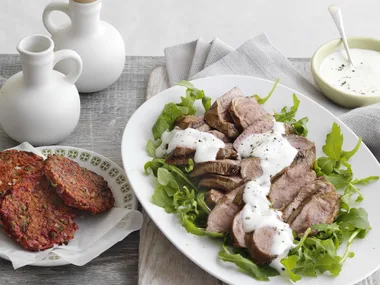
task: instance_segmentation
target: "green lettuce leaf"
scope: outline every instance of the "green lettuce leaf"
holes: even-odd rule
[[[300,104],[300,100],[298,98],[294,93],[293,96],[293,104],[294,104],[288,111],[288,107],[286,107],[286,106],[282,108],[280,113],[275,113],[274,116],[277,122],[290,122],[295,119],[294,118],[297,112],[298,108]]]
[[[360,230],[364,233],[366,234],[371,228],[370,224],[368,220],[368,214],[364,208],[352,208],[347,212],[341,213],[338,217],[336,221],[337,223],[341,228],[344,232],[351,234],[359,229]],[[361,238],[364,235],[360,235]]]
[[[360,136],[359,139],[356,145],[352,150],[348,151],[346,151],[342,150],[341,155],[341,156],[345,157],[348,161],[359,149],[362,141],[362,139]]]
[[[368,176],[368,177],[360,179],[355,179],[350,182],[353,184],[368,184],[372,181],[377,181],[379,178],[379,176]]]
[[[279,81],[279,79],[276,79],[276,80],[271,90],[267,96],[263,98],[260,97],[256,94],[251,97],[256,98],[258,103],[260,104],[264,104],[272,95],[273,94],[276,87]]]
[[[205,110],[209,110],[211,103],[211,99],[205,95],[203,90],[200,90],[194,87],[193,84],[187,81],[182,81],[177,84],[178,85],[186,87],[186,96],[181,96],[181,102],[176,104],[172,102],[165,105],[162,112],[161,112],[152,128],[152,133],[155,140],[158,140],[165,131],[173,129],[175,121],[182,115],[193,115],[196,113],[195,104],[196,100],[201,100],[202,103]]]
[[[191,172],[192,171],[194,167],[194,163],[193,159],[190,158],[188,161],[188,165],[185,167],[185,171],[187,172]]]
[[[307,125],[308,119],[307,117],[304,117],[299,120],[290,124],[292,125],[294,129],[296,134],[300,136],[307,137],[308,131]]]
[[[286,257],[281,260],[281,264],[283,264],[285,269],[289,275],[290,280],[291,280],[294,282],[301,280],[302,278],[301,276],[293,272],[294,269],[296,269],[297,262],[299,261],[300,257],[296,255],[292,255]]]
[[[326,143],[322,148],[324,153],[330,158],[338,162],[341,158],[341,154],[343,142],[343,134],[341,134],[341,130],[337,123],[334,122],[332,128],[331,132],[326,136]]]
[[[199,208],[207,214],[208,214],[212,211],[211,210],[208,206],[205,201],[205,192],[199,192],[197,195],[197,201]]]
[[[152,140],[148,140],[147,147],[146,145],[146,150],[149,156],[151,157],[155,157],[155,152],[157,148],[161,145],[161,141],[159,138],[157,141],[153,142]]]
[[[222,261],[227,262],[233,263],[240,268],[240,270],[248,274],[257,280],[262,281],[269,281],[268,275],[266,271],[263,270],[258,266],[251,260],[242,256],[243,255],[235,253],[237,254],[230,253],[228,249],[226,244],[224,243],[222,247],[224,249],[223,250],[219,252],[218,256]],[[225,241],[226,243],[226,238]]]
[[[300,101],[297,96],[293,93],[293,106],[289,108],[285,106],[285,107],[282,108],[280,113],[274,113],[274,117],[277,122],[281,122],[289,124],[292,126],[296,134],[302,136],[306,137],[308,133],[308,130],[307,126],[308,118],[304,117],[297,121],[295,118],[295,116],[298,110],[299,104],[300,106]]]

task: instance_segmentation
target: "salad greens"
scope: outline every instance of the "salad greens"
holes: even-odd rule
[[[274,269],[268,266],[258,266],[249,258],[249,254],[243,249],[232,248],[236,251],[233,253],[230,252],[228,247],[231,242],[226,237],[222,246],[222,251],[219,252],[218,256],[222,261],[234,263],[236,265],[240,268],[240,270],[248,274],[257,280],[264,281],[269,281],[269,277],[276,276],[280,274]]]
[[[332,224],[325,224],[315,225],[308,229],[300,239],[296,238],[294,242],[295,246],[286,257],[281,260],[285,272],[293,282],[298,281],[304,276],[316,276],[327,271],[336,277],[340,272],[345,259],[355,256],[350,250],[351,243],[357,238],[364,238],[371,229],[365,209],[353,207],[365,199],[357,185],[363,185],[379,179],[379,176],[370,176],[363,178],[354,178],[352,167],[348,160],[359,150],[362,140],[360,139],[352,150],[342,150],[344,136],[339,126],[334,122],[331,132],[326,136],[326,142],[322,149],[325,155],[316,160],[314,169],[318,176],[323,176],[342,192],[338,217]],[[152,131],[155,141],[149,140],[146,147],[147,152],[153,159],[145,164],[144,168],[147,174],[151,173],[157,178],[157,186],[152,197],[152,202],[161,207],[167,212],[176,214],[181,221],[183,227],[191,234],[213,238],[224,238],[222,249],[218,255],[222,261],[234,263],[240,270],[261,281],[268,281],[270,276],[275,276],[279,274],[276,270],[268,266],[258,266],[251,259],[247,249],[234,247],[230,237],[217,233],[211,233],[206,231],[207,218],[211,210],[205,202],[205,192],[199,191],[194,182],[188,178],[187,173],[193,171],[194,161],[190,158],[187,167],[178,167],[165,163],[165,159],[155,158],[155,150],[161,143],[160,137],[164,131],[173,129],[175,120],[182,115],[194,115],[196,111],[194,107],[195,101],[201,100],[205,110],[210,109],[211,99],[205,95],[203,90],[196,89],[190,82],[182,81],[178,84],[187,88],[185,97],[181,97],[181,103],[167,103],[153,127]],[[290,124],[298,135],[306,136],[308,132],[306,124],[308,120],[307,116],[299,120],[294,119],[301,101],[293,93],[293,107],[283,107],[279,113],[273,113],[276,121]],[[272,95],[278,82],[277,79],[269,94],[263,98],[253,94],[259,104],[264,104]],[[345,244],[343,255],[338,255],[338,249]]]
[[[299,104],[300,106],[300,101],[297,96],[293,94],[293,105],[288,111],[288,107],[284,106],[279,113],[274,112],[274,117],[277,122],[281,122],[290,124],[294,129],[297,135],[306,137],[308,132],[307,123],[309,118],[304,117],[299,120],[298,121],[294,118],[298,110]],[[259,104],[264,104],[272,95],[280,79],[276,79],[274,85],[269,93],[266,97],[262,98],[256,94],[251,97],[256,98]]]
[[[211,105],[211,98],[205,96],[204,91],[198,89],[193,86],[193,84],[187,81],[180,81],[177,85],[186,87],[186,97],[181,96],[181,102],[176,104],[171,102],[165,105],[162,112],[161,112],[152,128],[153,137],[156,140],[160,139],[162,134],[167,130],[172,130],[174,123],[176,119],[183,115],[193,115],[197,112],[194,106],[196,100],[201,100],[205,110],[209,109]]]
[[[271,90],[267,96],[263,98],[260,97],[256,94],[251,97],[256,98],[258,103],[260,104],[264,104],[272,95],[273,94],[276,87],[279,81],[279,79],[276,79],[276,80]]]
[[[308,121],[308,117],[304,117],[299,120],[298,121],[294,118],[298,110],[299,104],[300,106],[300,101],[297,96],[293,93],[293,106],[289,108],[285,106],[282,108],[280,113],[274,113],[274,117],[277,122],[289,123],[294,129],[297,135],[303,136],[306,137],[308,133],[308,129],[306,125]]]
[[[154,159],[146,163],[144,169],[148,175],[151,171],[157,179],[158,184],[152,197],[152,202],[157,205],[165,209],[166,212],[178,214],[182,222],[182,226],[189,232],[195,235],[201,236],[205,235],[214,238],[220,238],[224,237],[224,234],[209,232],[205,230],[208,215],[210,211],[204,200],[204,192],[195,193],[196,186],[191,182],[180,168],[172,165],[166,164],[164,159],[154,158]]]

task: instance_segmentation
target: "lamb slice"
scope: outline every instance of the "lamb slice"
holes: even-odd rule
[[[203,175],[212,173],[217,174],[228,176],[235,175],[239,174],[240,170],[240,161],[227,159],[222,159],[224,160],[206,161],[208,162],[197,163],[194,168],[190,174],[191,177],[201,176]]]
[[[182,129],[192,128],[196,128],[201,125],[205,123],[203,117],[199,116],[187,115],[183,115],[179,117],[178,117],[175,122],[174,125]]]
[[[232,118],[238,127],[245,129],[247,128],[262,117],[269,115],[257,102],[256,98],[246,97],[237,97],[232,100],[229,106],[229,111]]]
[[[268,114],[269,115],[262,116],[260,120],[257,120],[251,125],[242,132],[236,139],[233,144],[234,148],[238,150],[243,141],[251,135],[254,134],[259,134],[267,132],[271,130],[273,126],[274,122],[273,121],[273,117]]]
[[[271,202],[274,209],[283,210],[296,197],[299,192],[305,185],[313,183],[316,178],[315,172],[310,169],[307,163],[306,163],[301,160],[296,160],[298,161],[289,168],[281,175],[277,177],[272,182],[270,190],[268,197]]]
[[[305,161],[309,167],[309,168],[313,168],[315,162],[316,156],[316,148],[315,143],[311,141],[304,137],[295,135],[287,135],[286,138],[291,145],[298,150],[297,157],[299,159],[301,159]]]
[[[231,143],[231,139],[228,137],[223,133],[219,131],[215,130],[211,130],[207,132],[213,135],[224,142],[225,143]]]
[[[234,189],[228,193],[221,199],[217,203],[214,209],[210,213],[208,217],[206,231],[210,232],[225,233],[229,232],[231,227],[232,222],[236,214],[241,210],[242,206],[238,205],[234,203],[234,199],[236,194],[240,189],[245,187],[245,184],[244,184]]]
[[[232,222],[231,232],[231,236],[233,243],[233,244],[235,247],[246,248],[245,238],[245,234],[242,221],[242,216],[241,218],[242,210],[235,215],[235,216]]]
[[[187,156],[194,155],[195,153],[195,149],[187,147],[183,147],[179,146],[175,148],[169,155],[176,157],[181,156]]]
[[[199,187],[201,187],[209,189],[217,189],[224,192],[229,192],[235,189],[241,184],[243,180],[240,176],[225,176],[214,174],[210,174],[208,175],[203,177],[199,182]]]
[[[236,138],[240,133],[237,127],[234,123],[228,111],[228,108],[231,102],[235,98],[243,96],[242,92],[237,88],[235,87],[221,97],[216,100],[209,110],[205,112],[204,117],[205,121],[212,127],[225,134],[230,138]]]
[[[216,206],[217,202],[222,198],[223,198],[224,194],[218,190],[212,189],[208,191],[207,191],[205,195],[205,201],[209,208],[212,209]]]
[[[294,232],[298,235],[302,235],[310,226],[318,224],[329,224],[333,222],[336,218],[338,214],[340,201],[340,197],[338,193],[334,189],[333,191],[319,192],[311,197],[311,198],[300,207],[298,213],[292,221],[290,216],[289,221],[290,226]]]
[[[184,166],[189,164],[189,160],[194,158],[192,157],[194,156],[168,156],[165,161],[168,164],[178,166]]]
[[[234,148],[232,143],[225,143],[225,147],[220,149],[217,154],[216,160],[217,159],[236,159],[238,158],[238,154]]]
[[[303,137],[295,135],[286,135],[285,137],[292,146],[298,150],[296,157],[293,162],[290,166],[283,169],[278,173],[271,178],[272,183],[282,176],[287,170],[295,165],[300,163],[304,163],[306,168],[312,169],[314,165],[316,157],[316,152],[315,143]]]
[[[243,179],[244,178],[253,179],[262,175],[263,174],[260,162],[260,158],[254,157],[250,157],[248,158],[242,159],[240,164],[241,168],[240,172]]]
[[[245,234],[245,243],[248,250],[253,260],[257,265],[261,265],[268,264],[278,256],[276,255],[272,255],[271,250],[274,237],[276,233],[275,229],[270,227],[265,227],[257,229],[253,232]]]
[[[181,166],[182,165],[186,165],[189,163],[189,159],[191,159],[193,158],[196,150],[188,147],[176,147],[168,156],[165,160],[166,163],[173,165]]]
[[[310,184],[304,185],[290,204],[282,211],[283,215],[282,217],[285,222],[288,222],[292,214],[293,213],[310,197],[318,192],[326,192],[335,191],[334,187],[331,183],[327,181],[325,177],[321,176],[323,177],[318,177],[314,182]]]
[[[174,125],[182,129],[191,128],[197,129],[197,130],[201,131],[206,132],[211,130],[211,128],[204,120],[203,116],[183,115],[178,118],[177,118]]]

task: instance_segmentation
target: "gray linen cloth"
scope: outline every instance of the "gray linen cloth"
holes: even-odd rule
[[[377,104],[352,110],[341,107],[332,102],[328,99],[311,83],[303,77],[280,51],[273,46],[268,38],[264,33],[249,40],[235,50],[219,39],[215,39],[210,44],[201,38],[195,41],[166,48],[165,53],[167,71],[170,85],[174,85],[181,80],[190,80],[209,76],[224,75],[247,75],[272,80],[280,78],[282,84],[294,89],[309,97],[335,114],[359,136],[361,136],[366,144],[379,159],[380,157],[380,134],[380,104]]]

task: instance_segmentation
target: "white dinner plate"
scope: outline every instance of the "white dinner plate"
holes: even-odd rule
[[[67,146],[42,146],[44,147],[36,147],[43,155],[56,154],[69,158],[77,163],[82,167],[84,167],[96,173],[104,178],[107,182],[112,192],[115,199],[115,207],[125,208],[133,210],[137,210],[137,201],[135,196],[132,192],[127,181],[124,170],[114,162],[97,153],[79,148]],[[34,266],[61,266],[69,263],[53,252],[50,252],[44,259],[29,265]],[[0,257],[8,259],[5,255]]]
[[[129,181],[138,199],[150,217],[171,242],[189,258],[199,266],[222,281],[231,284],[256,284],[260,282],[241,272],[234,264],[221,262],[217,256],[221,248],[221,242],[204,237],[195,236],[186,232],[176,215],[166,213],[164,209],[152,204],[151,199],[156,184],[153,177],[145,174],[143,168],[144,164],[151,159],[146,152],[145,148],[148,140],[152,138],[151,128],[167,102],[180,102],[180,97],[185,94],[185,87],[175,86],[158,94],[143,104],[130,119],[124,132],[122,143],[122,155],[124,167]],[[346,261],[339,276],[334,278],[327,274],[312,278],[303,277],[297,284],[321,284],[338,285],[353,284],[368,276],[380,267],[380,200],[379,181],[360,188],[365,198],[360,206],[367,210],[372,229],[364,240],[358,239],[353,243],[351,250],[355,252],[355,257]],[[317,149],[317,157],[322,155],[322,147],[325,142],[326,134],[330,132],[333,122],[337,122],[340,126],[344,135],[344,149],[350,149],[354,147],[358,138],[350,129],[331,113],[307,97],[285,86],[278,85],[272,97],[265,103],[264,108],[268,111],[279,111],[284,106],[293,106],[292,94],[296,93],[301,102],[296,118],[309,117],[308,125],[309,131],[308,138],[316,143]],[[193,84],[198,88],[204,90],[206,95],[215,100],[237,85],[245,95],[259,94],[261,96],[266,96],[273,86],[273,82],[257,78],[244,76],[219,76],[194,80]],[[355,176],[359,178],[371,175],[380,175],[380,165],[366,146],[362,144],[358,152],[351,160]],[[267,284],[290,284],[284,277],[274,277]]]

